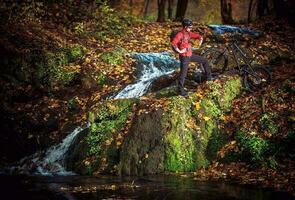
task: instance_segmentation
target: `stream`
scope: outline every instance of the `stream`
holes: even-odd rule
[[[283,200],[294,199],[291,195],[280,192],[275,192],[270,190],[247,186],[240,186],[228,183],[205,181],[197,181],[190,177],[185,177],[169,175],[170,176],[158,175],[157,176],[139,177],[125,177],[103,176],[98,177],[76,176],[13,176],[0,176],[0,184],[1,199],[9,199],[54,200],[73,200],[122,199],[156,199],[160,200],[165,199],[171,199],[188,200],[192,199],[209,200],[225,199],[234,200]]]
[[[123,177],[105,176],[93,177],[76,175],[74,172],[67,171],[63,164],[69,147],[78,135],[90,126],[86,124],[78,127],[71,133],[59,144],[53,146],[42,152],[38,152],[22,159],[16,163],[9,169],[9,173],[0,173],[0,196],[9,199],[67,199],[71,200],[98,199],[247,199],[251,200],[270,199],[295,199],[287,193],[282,193],[256,187],[242,186],[226,183],[221,183],[206,181],[198,181],[188,176],[162,175],[142,177]],[[133,55],[136,60],[139,72],[137,81],[123,88],[119,93],[112,97],[113,99],[139,97],[145,94],[153,81],[160,77],[174,72],[177,68],[179,63],[167,52],[161,53],[138,53]]]

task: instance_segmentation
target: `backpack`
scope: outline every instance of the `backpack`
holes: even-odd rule
[[[170,34],[170,42],[172,42],[178,33],[182,31],[180,30],[173,30]],[[172,45],[172,50],[176,53],[178,53],[174,48]],[[182,41],[184,41],[184,34],[182,34]]]

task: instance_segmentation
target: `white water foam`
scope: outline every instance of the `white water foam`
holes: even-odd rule
[[[71,133],[59,144],[52,146],[44,152],[46,153],[38,152],[28,157],[23,158],[19,161],[18,165],[11,168],[12,171],[17,171],[18,173],[22,173],[29,174],[33,172],[34,174],[51,175],[72,175],[75,173],[65,170],[64,165],[63,166],[66,153],[73,142],[75,137],[81,132],[90,126],[90,122],[84,127],[78,127]]]
[[[152,82],[156,79],[164,75],[167,75],[173,73],[178,65],[177,61],[171,57],[169,53],[163,52],[165,53],[147,53],[135,54],[135,58],[137,58],[141,63],[142,61],[143,69],[142,74],[136,82],[127,86],[117,94],[114,98],[114,99],[125,98],[134,98],[139,97],[145,94],[147,91]]]

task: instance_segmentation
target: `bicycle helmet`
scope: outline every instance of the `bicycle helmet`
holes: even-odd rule
[[[192,20],[188,19],[183,19],[182,24],[183,27],[192,26],[193,24]]]

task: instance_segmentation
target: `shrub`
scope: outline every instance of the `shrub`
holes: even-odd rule
[[[247,135],[240,131],[239,130],[237,138],[239,142],[239,146],[244,157],[244,159],[249,160],[252,164],[256,165],[258,164],[259,165],[267,159],[266,155],[269,147],[269,143],[268,141],[263,139],[256,135]]]

